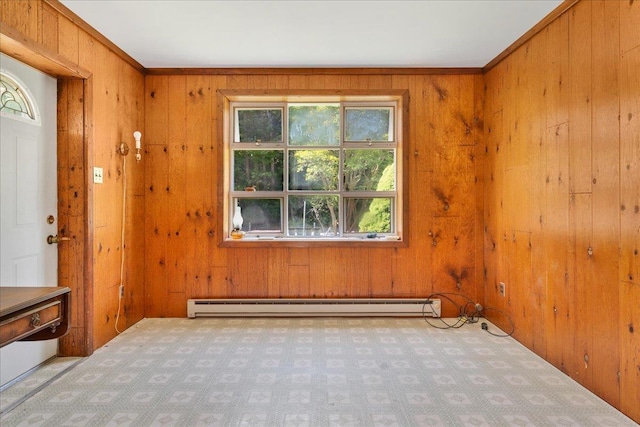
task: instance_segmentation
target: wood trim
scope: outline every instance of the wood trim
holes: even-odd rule
[[[564,0],[564,1],[539,22],[502,52],[486,65],[482,68],[482,72],[486,73],[520,47],[526,43],[555,20],[581,0]]]
[[[218,243],[218,246],[222,248],[234,248],[238,249],[243,248],[365,248],[372,249],[395,248],[405,248],[409,246],[407,241],[368,241],[368,239],[354,239],[350,241],[344,239],[332,241],[330,240],[311,240],[277,239],[264,240],[256,239],[247,239],[245,240],[224,240]]]
[[[16,30],[3,23],[0,27],[0,50],[1,52],[54,77],[88,78],[91,74],[89,71],[73,63],[57,53],[46,48],[41,44],[25,36]]]
[[[93,275],[94,265],[94,256],[93,245],[94,237],[93,232],[94,228],[93,219],[93,186],[89,178],[93,170],[93,135],[94,125],[93,120],[94,116],[93,107],[93,77],[84,80],[84,95],[83,99],[84,103],[83,107],[84,115],[84,133],[83,137],[84,153],[83,163],[85,168],[84,181],[85,201],[83,213],[84,213],[84,232],[85,236],[84,247],[84,275],[83,279],[84,283],[85,333],[85,356],[91,355],[94,350],[94,318],[93,287],[94,279]]]
[[[302,97],[315,98],[321,97],[342,98],[347,101],[351,98],[357,99],[363,97],[379,97],[374,101],[391,101],[403,96],[403,102],[409,102],[408,97],[408,91],[403,89],[392,89],[388,90],[380,89],[312,89],[310,90],[302,89],[220,89],[216,91],[224,97],[232,101],[242,101],[257,97],[265,98],[270,102],[282,102]]]
[[[410,231],[411,227],[410,214],[410,177],[409,173],[410,157],[410,145],[415,148],[416,142],[411,140],[410,133],[410,91],[405,89],[401,95],[402,101],[402,150],[401,154],[402,160],[402,237],[402,247],[408,247],[410,243]]]
[[[143,74],[145,74],[145,69],[142,65],[103,35],[77,15],[57,0],[41,0],[54,9],[63,16],[71,21],[81,29],[89,34],[122,59]]]
[[[76,313],[72,313],[70,328],[71,332],[59,342],[59,355],[68,356],[90,356],[94,350],[92,345],[93,305],[92,254],[90,250],[93,244],[90,232],[92,225],[87,219],[87,214],[92,208],[87,190],[90,180],[87,166],[88,136],[86,123],[91,119],[84,116],[91,111],[91,93],[87,88],[92,79],[75,79],[59,79],[58,84],[58,110],[66,110],[58,115],[58,212],[60,227],[59,232],[72,238],[72,244],[59,247],[59,283],[68,283],[72,294],[71,300]]]
[[[145,71],[147,75],[465,75],[482,74],[483,68],[147,68]]]
[[[225,153],[228,149],[229,143],[227,136],[230,132],[229,127],[229,116],[230,102],[227,94],[227,90],[222,90],[218,89],[216,93],[216,111],[212,111],[212,115],[216,115],[219,123],[216,127],[217,144],[216,163],[214,166],[216,195],[217,204],[216,209],[216,219],[213,227],[217,236],[217,245],[219,246],[225,243],[225,224],[224,226],[225,211],[228,207],[228,199],[225,195],[226,179],[225,166],[227,162],[225,157]]]

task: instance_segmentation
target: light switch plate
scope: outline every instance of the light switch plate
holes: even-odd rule
[[[103,182],[103,168],[99,167],[94,167],[93,180],[94,183],[98,184],[102,184]]]

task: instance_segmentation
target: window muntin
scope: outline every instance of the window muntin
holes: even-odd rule
[[[271,235],[275,237],[298,239],[336,239],[352,237],[381,237],[399,234],[397,213],[400,193],[398,172],[399,125],[396,120],[399,106],[397,101],[319,102],[292,102],[260,103],[252,99],[251,103],[232,100],[229,106],[231,125],[234,134],[229,140],[230,157],[233,161],[229,178],[230,198],[226,206],[234,206],[238,200],[245,220],[243,227],[247,238]],[[239,111],[243,111],[246,129],[246,117],[265,117],[265,113],[252,115],[251,109],[260,110],[283,111],[282,141],[252,141],[237,137]],[[269,226],[255,226],[254,220],[248,221],[245,214],[247,200],[268,199],[279,202],[280,210],[270,209]],[[230,230],[232,212],[227,212],[228,230]],[[352,123],[350,133],[346,131],[347,119]]]

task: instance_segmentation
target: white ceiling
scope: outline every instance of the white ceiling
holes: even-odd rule
[[[315,0],[281,1],[262,0],[246,1],[182,0],[61,0],[62,3],[136,60],[146,68],[227,67],[483,67],[559,5],[562,0],[425,0],[421,1]]]

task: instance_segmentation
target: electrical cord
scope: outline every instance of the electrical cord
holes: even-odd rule
[[[120,334],[121,332],[118,328],[118,324],[120,316],[122,299],[123,295],[121,290],[124,285],[124,275],[125,253],[125,232],[126,210],[126,190],[127,186],[126,173],[126,156],[123,156],[123,189],[122,212],[121,239],[121,254],[120,277],[120,283],[118,287],[118,306],[114,326],[117,333]]]
[[[422,307],[422,314],[423,318],[428,325],[437,329],[458,329],[468,323],[477,323],[480,318],[487,318],[482,314],[487,311],[494,311],[503,315],[508,321],[511,327],[511,331],[505,334],[497,334],[488,330],[488,326],[484,321],[481,328],[491,335],[497,337],[511,337],[515,330],[515,325],[510,317],[504,311],[490,307],[484,307],[465,295],[460,293],[433,293],[427,297]],[[431,304],[433,299],[437,297],[443,299],[457,307],[458,317],[454,323],[449,323],[440,317],[436,319],[441,323],[435,324],[431,322],[425,312],[426,304]],[[464,299],[464,304],[460,305],[453,298]]]
[[[477,323],[480,313],[478,308],[482,308],[468,297],[459,293],[434,293],[428,296],[422,308],[423,320],[432,327],[439,329],[456,329],[461,327],[467,323]],[[456,322],[451,324],[446,321],[441,317],[437,318],[441,325],[436,325],[429,320],[425,313],[426,304],[430,304],[431,300],[436,297],[439,297],[448,301],[455,306],[458,307],[458,318]],[[464,305],[459,305],[451,296],[462,298],[466,300]],[[472,311],[467,310],[472,306]]]
[[[485,306],[484,311],[490,310],[488,311],[494,311],[499,313],[503,315],[508,321],[511,327],[511,329],[508,333],[502,334],[498,334],[491,332],[488,328],[488,327],[484,330],[492,336],[504,338],[512,336],[512,335],[515,331],[515,325],[510,317],[502,310],[490,307],[486,307]]]

